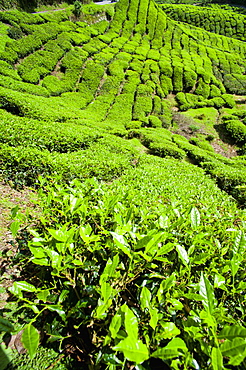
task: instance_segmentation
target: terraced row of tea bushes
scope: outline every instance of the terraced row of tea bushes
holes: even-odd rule
[[[230,11],[223,11],[212,8],[205,7],[201,7],[189,5],[177,5],[163,4],[162,8],[169,17],[174,20],[184,22],[206,30],[212,32],[222,35],[235,38],[240,40],[245,41],[246,37],[246,17]]]
[[[101,21],[94,27],[88,27],[86,23],[80,22],[76,25],[72,22],[68,21],[68,16],[66,12],[61,11],[58,20],[56,17],[46,20],[42,18],[48,15],[42,14],[43,17],[37,15],[33,15],[34,19],[37,16],[36,23],[45,23],[43,24],[29,25],[20,21],[30,21],[28,16],[18,17],[20,12],[14,11],[14,19],[28,35],[22,37],[18,40],[12,40],[7,42],[1,57],[9,63],[8,69],[13,70],[12,64],[20,58],[25,58],[16,64],[19,76],[25,81],[36,84],[39,83],[41,78],[53,71],[57,64],[72,47],[72,45],[76,45],[80,46],[85,43],[89,43],[87,47],[89,51],[92,47],[92,38],[102,32],[104,32],[108,25],[108,21]],[[68,91],[73,87],[77,80],[70,70],[60,87],[60,93]],[[59,79],[53,78],[53,83],[59,86]],[[99,40],[93,42],[98,48]],[[86,57],[88,54],[84,49],[83,57]],[[6,12],[6,20],[11,12]],[[67,68],[67,66],[61,65],[61,68]],[[57,88],[51,87],[51,92]],[[102,43],[101,48],[107,44]],[[70,65],[71,70],[75,67]],[[71,81],[67,80],[71,77]]]
[[[50,152],[44,147],[48,147],[52,150],[56,149],[56,141],[54,137],[50,137],[53,143],[50,145],[46,142],[36,135],[40,142],[36,145],[31,142],[29,147],[20,145],[14,147],[7,144],[2,144],[0,151],[0,172],[3,179],[10,182],[14,186],[24,186],[22,185],[34,186],[39,175],[47,176],[57,174],[63,181],[68,182],[76,177],[81,179],[93,177],[104,180],[111,180],[119,176],[130,168],[135,166],[138,160],[139,152],[131,143],[123,139],[114,136],[106,135],[102,138],[97,138],[95,142],[96,133],[89,132],[90,137],[84,134],[85,143],[77,142],[77,146],[85,146],[85,150],[78,150],[71,152],[67,152],[72,148],[74,151],[76,144],[73,147],[73,132],[62,147],[62,142],[57,142],[57,147],[61,152]],[[86,150],[86,136],[91,146]],[[12,142],[19,144],[18,140],[13,138]],[[83,137],[83,130],[78,139]],[[36,149],[43,144],[43,149]],[[65,132],[69,132],[69,128]],[[22,139],[25,142],[24,136]],[[90,142],[91,138],[94,141]]]
[[[19,146],[35,148],[42,150],[47,150],[50,152],[68,153],[87,148],[105,134],[98,129],[97,130],[87,127],[78,125],[72,122],[64,123],[46,122],[23,117],[16,117],[2,110],[0,112],[0,142],[15,147]]]
[[[57,5],[57,1],[55,0],[1,0],[0,3],[0,9],[2,10],[16,8],[27,11],[33,11],[38,7],[40,7],[44,5],[52,5],[56,6]],[[65,2],[69,4],[73,3],[73,1],[72,0],[68,0]]]
[[[204,168],[206,172],[210,174],[216,181],[219,187],[236,198],[243,204],[245,201],[245,192],[243,188],[246,184],[246,166],[242,162],[234,161],[233,159],[229,159],[225,158],[220,155],[203,149],[193,145],[189,143],[187,139],[182,138],[178,135],[173,135],[172,139],[180,148],[186,152],[187,156],[191,159],[193,163]]]
[[[26,81],[34,83],[41,83],[40,87],[28,90],[26,85],[19,86],[14,82],[2,81],[3,86],[13,88],[16,84],[16,90],[34,93],[36,90],[38,95],[53,95],[57,96],[69,91],[80,91],[81,107],[85,108],[89,103],[97,101],[97,105],[104,101],[102,110],[97,119],[107,119],[113,122],[117,116],[117,111],[123,102],[127,102],[126,115],[122,109],[121,119],[124,124],[133,120],[142,122],[144,125],[159,126],[164,122],[162,109],[156,110],[153,99],[163,98],[172,92],[179,92],[183,90],[191,91],[195,88],[195,94],[200,96],[194,104],[188,102],[180,103],[183,109],[209,105],[218,107],[229,104],[219,96],[226,93],[221,81],[213,76],[213,67],[205,46],[199,45],[200,56],[196,55],[193,49],[195,42],[191,43],[189,37],[185,34],[180,26],[169,21],[165,36],[165,46],[159,50],[151,48],[163,45],[163,33],[157,31],[167,26],[165,15],[157,10],[156,5],[152,4],[146,15],[145,24],[142,17],[137,17],[135,10],[138,6],[138,1],[131,2],[130,7],[127,1],[117,6],[115,17],[108,27],[108,22],[102,21],[92,27],[87,27],[81,21],[76,24],[66,21],[62,22],[58,25],[62,31],[55,40],[51,40],[46,43],[41,51],[37,51],[25,58],[17,67],[19,75]],[[135,86],[137,92],[132,103],[132,96],[115,97],[107,98],[102,98],[99,90],[105,88],[115,76],[110,77],[110,65],[121,49],[131,56],[136,55],[128,69],[134,70],[141,74],[141,79],[145,85],[147,80],[149,92],[141,93],[141,87]],[[141,37],[139,33],[132,34],[132,28],[135,24],[145,26],[155,23],[149,20],[155,17],[156,23],[155,29],[147,28],[148,37]],[[123,74],[114,81],[116,94],[120,94],[122,87],[127,80]],[[89,117],[92,107],[84,114],[84,118]],[[143,111],[141,100],[148,100]],[[130,28],[124,16],[127,11]],[[167,51],[171,49],[171,56],[167,57]],[[142,7],[148,8],[148,3],[143,3]],[[117,99],[117,104],[113,109],[114,99]],[[229,71],[237,69],[232,65]],[[116,33],[120,26],[120,36]],[[99,37],[98,31],[105,33]],[[102,78],[106,79],[105,83],[101,84]],[[93,57],[95,62],[86,59]],[[104,70],[100,65],[103,61]],[[42,24],[37,27],[47,26]],[[188,50],[194,52],[191,55]],[[223,64],[219,66],[225,69]],[[110,116],[108,110],[112,110]],[[129,115],[132,109],[133,115]],[[232,99],[229,106],[233,104]],[[32,35],[37,31],[33,31]]]
[[[223,83],[232,70],[239,73],[244,71],[242,55],[245,47],[242,42],[235,40],[231,43],[230,39],[216,35],[212,36],[204,36],[202,31],[190,25],[184,26],[171,20],[167,20],[165,14],[160,11],[154,3],[147,1],[140,2],[136,0],[129,2],[125,0],[115,5],[115,15],[112,22],[102,21],[92,26],[87,26],[82,22],[73,23],[67,20],[57,23],[48,21],[29,27],[30,34],[24,38],[35,35],[35,27],[44,28],[56,23],[53,38],[42,45],[43,50],[34,52],[19,62],[15,71],[6,61],[2,61],[2,68],[11,71],[2,81],[4,87],[0,89],[1,107],[16,115],[25,116],[36,119],[61,122],[73,120],[72,125],[74,120],[90,127],[100,127],[124,136],[126,129],[138,129],[142,127],[162,128],[170,126],[171,114],[170,104],[164,98],[170,93],[174,92],[180,109],[184,110],[206,106],[220,108],[226,106],[232,108],[235,104],[233,98],[227,94]],[[165,140],[160,133],[155,137],[144,142],[152,154],[160,156],[173,156],[181,159],[185,157],[184,147],[179,147],[171,140]],[[34,82],[42,85],[27,84],[21,81],[27,73],[39,74]],[[36,95],[45,95],[42,97],[29,95],[10,90],[11,88],[32,93],[36,90]],[[12,45],[19,45],[22,39],[10,42]],[[137,32],[141,27],[145,29],[145,33]],[[213,74],[217,67],[220,74]],[[13,84],[5,78],[13,79]],[[195,151],[200,148],[191,146]],[[158,30],[162,24],[162,33]],[[47,99],[50,94],[56,96]],[[32,64],[38,67],[31,69]],[[27,24],[23,29],[28,30]],[[224,53],[231,48],[231,52]]]
[[[129,132],[129,136],[138,137],[142,144],[149,149],[148,153],[155,155],[159,157],[173,157],[181,160],[186,157],[186,153],[175,144],[172,139],[172,135],[169,130],[156,128],[154,129],[149,129],[145,128],[143,129],[139,129],[133,130]]]
[[[186,93],[181,92],[177,93],[176,98],[180,106],[179,105],[180,110],[186,110],[192,108],[197,108],[206,106],[209,107],[214,107],[218,109],[222,107],[227,107],[231,108],[235,107],[236,104],[234,99],[233,98],[230,94],[225,94],[219,95],[210,99],[204,99],[204,96],[200,95],[195,95],[190,93]],[[216,85],[212,85],[211,90],[215,92],[216,95],[218,89],[212,88]]]

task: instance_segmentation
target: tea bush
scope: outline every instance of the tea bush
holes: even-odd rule
[[[30,219],[15,208],[12,212],[13,221],[10,227],[19,244],[18,255],[7,261],[23,268],[24,275],[20,275],[9,289],[9,300],[1,311],[0,323],[5,331],[14,335],[23,329],[22,341],[31,359],[25,366],[35,366],[35,353],[39,345],[54,349],[66,358],[73,357],[73,363],[64,366],[113,370],[135,368],[140,370],[156,368],[155,360],[171,369],[245,369],[245,299],[244,294],[245,238],[246,162],[244,156],[226,158],[216,152],[219,145],[244,154],[243,128],[246,120],[245,105],[245,69],[244,16],[213,8],[178,5],[165,5],[166,13],[151,0],[122,0],[106,7],[94,4],[85,5],[79,20],[71,16],[72,7],[56,12],[28,14],[17,11],[0,12],[0,27],[0,167],[1,179],[17,187],[31,185],[39,194],[39,215]],[[22,37],[16,40],[7,36],[8,28],[22,30]],[[237,140],[233,148],[221,140],[227,129],[227,138]],[[205,139],[213,137],[215,150]],[[55,367],[58,363],[47,364],[44,357],[43,365]]]
[[[235,120],[226,120],[225,123],[225,128],[226,130],[229,134],[232,139],[236,142],[241,144],[245,144],[246,140],[246,126],[239,120],[233,119]]]

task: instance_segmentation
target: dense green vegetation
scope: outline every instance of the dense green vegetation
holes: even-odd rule
[[[33,14],[12,10],[0,13],[0,164],[1,178],[15,187],[32,186],[38,194],[38,213],[36,217],[25,215],[16,206],[12,211],[11,231],[18,243],[18,254],[7,262],[21,271],[8,290],[10,298],[0,311],[1,338],[22,332],[22,343],[28,354],[20,356],[12,349],[2,344],[0,348],[5,361],[1,367],[30,369],[55,368],[111,369],[170,369],[243,370],[246,366],[245,288],[244,269],[246,257],[245,225],[246,175],[246,140],[245,15],[236,13],[236,8],[203,7],[171,4],[159,6],[152,0],[121,0],[115,5],[99,6],[94,4],[70,6],[55,12]],[[41,365],[39,359],[43,356],[47,360]]]

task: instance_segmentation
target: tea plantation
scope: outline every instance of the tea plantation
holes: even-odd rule
[[[246,313],[245,309],[246,213],[246,16],[240,7],[215,5],[205,7],[181,4],[158,4],[151,0],[120,0],[116,4],[100,5],[93,4],[83,5],[80,14],[71,4],[57,11],[30,13],[14,10],[0,11],[0,179],[18,189],[26,186],[34,188],[38,198],[36,215],[25,214],[17,207],[13,208],[10,228],[18,248],[12,258],[2,252],[3,258],[18,272],[8,276],[1,270],[3,287],[1,292],[8,292],[9,298],[0,311],[1,355],[3,359],[0,369],[123,369],[150,370],[154,369],[215,370],[246,368]],[[7,343],[20,335],[21,352]]]

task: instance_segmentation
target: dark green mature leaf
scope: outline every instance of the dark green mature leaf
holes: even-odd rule
[[[0,331],[8,332],[12,332],[14,329],[13,325],[6,319],[0,316]]]
[[[21,339],[24,346],[27,350],[29,354],[30,358],[32,358],[34,357],[38,347],[39,341],[39,335],[38,331],[33,325],[29,324],[25,327],[25,328],[22,335],[22,339]]]
[[[66,321],[66,314],[62,307],[63,306],[61,306],[57,304],[58,305],[47,305],[47,308],[51,311],[57,312],[60,317],[61,317],[63,321]]]

